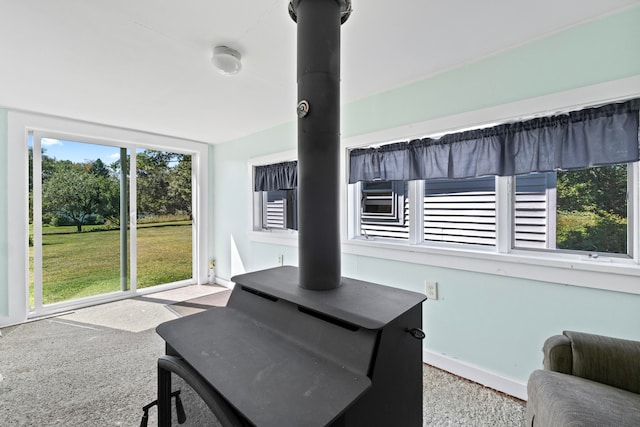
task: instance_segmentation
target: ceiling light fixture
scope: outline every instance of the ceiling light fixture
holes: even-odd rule
[[[241,55],[237,50],[224,46],[214,46],[213,51],[212,62],[221,74],[228,75],[233,75],[238,73],[241,68]]]

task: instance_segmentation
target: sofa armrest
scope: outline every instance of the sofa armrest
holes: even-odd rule
[[[543,362],[545,371],[546,370],[554,371],[566,374],[572,374],[572,351],[570,339],[564,335],[556,335],[548,338],[543,345],[543,350],[544,358]]]
[[[564,335],[571,341],[572,359],[572,370],[571,374],[577,376],[625,390],[636,393],[640,393],[640,341],[634,341],[579,332],[565,331]]]

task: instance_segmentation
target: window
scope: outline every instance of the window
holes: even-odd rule
[[[254,230],[298,230],[297,205],[297,161],[284,162],[251,166],[252,171],[254,194]]]
[[[359,207],[359,232],[355,237],[370,240],[388,239],[410,240],[412,244],[430,245],[435,244],[461,245],[471,247],[496,247],[499,222],[510,221],[512,225],[501,228],[511,230],[512,249],[554,250],[568,253],[585,252],[591,257],[606,255],[618,256],[622,255],[633,256],[631,239],[635,238],[628,221],[632,214],[628,189],[638,187],[629,171],[639,167],[637,162],[633,164],[619,164],[601,167],[518,176],[513,178],[514,186],[503,186],[507,191],[499,191],[495,182],[510,181],[508,177],[486,177],[458,180],[433,180],[410,182],[373,181],[350,185],[359,188],[360,199],[351,198],[350,202]],[[501,218],[497,211],[497,204],[511,201],[512,214]],[[410,218],[410,205],[423,205],[422,218]],[[421,223],[423,227],[422,239],[411,239],[411,230]],[[413,185],[423,187],[422,198],[412,197],[408,188]]]
[[[290,229],[297,230],[297,190],[293,189],[291,190],[278,190],[261,192],[262,206],[262,214],[261,229]]]
[[[424,242],[433,242],[462,243],[476,245],[483,245],[494,246],[496,241],[496,202],[495,177],[482,177],[473,179],[453,180],[432,180],[425,182],[424,203]]]
[[[540,233],[535,230],[547,229],[548,238],[543,247],[551,249],[574,251],[586,251],[594,254],[630,254],[628,242],[629,233],[628,226],[628,196],[629,168],[626,163],[613,165],[529,176],[517,177],[516,199],[527,205],[527,209],[516,209],[516,223],[527,221],[527,230],[532,238],[516,233],[516,247],[537,247],[531,244]],[[546,188],[538,186],[537,191],[525,183],[533,179],[546,184]]]
[[[392,239],[409,241],[413,244],[425,243],[466,244],[489,246],[494,246],[496,239],[496,193],[494,176],[461,180],[395,181],[380,181],[364,182],[353,186],[360,186],[360,200],[351,200],[359,206],[360,211],[358,236],[365,239]],[[413,213],[412,205],[416,207]]]
[[[349,138],[343,142],[347,150],[344,167],[347,172],[343,215],[344,233],[343,251],[347,254],[521,278],[637,293],[640,274],[640,157],[638,145],[640,99],[542,117],[520,122],[515,121],[533,111],[562,111],[555,96],[539,98],[533,105],[517,103],[493,107],[489,109]],[[253,241],[296,246],[286,233],[261,233],[262,199],[254,191]],[[254,160],[250,165],[251,175],[257,165],[295,158],[295,151]],[[433,134],[438,137],[391,143],[398,132]],[[443,132],[453,128],[470,129],[482,122],[492,125],[454,134]],[[566,105],[584,105],[584,98],[567,95]],[[582,220],[580,229],[568,228],[577,217]],[[602,203],[605,196],[615,196],[615,202]],[[367,148],[366,139],[376,142]]]
[[[514,236],[515,242],[514,247],[520,248],[549,249],[554,249],[556,245],[556,172],[542,174],[532,174],[516,177],[516,183],[514,211]]]
[[[352,212],[360,212],[359,221],[348,221],[355,231],[348,234],[355,239],[404,238],[409,245],[462,247],[508,253],[518,249],[550,251],[596,259],[601,256],[633,259],[637,239],[632,219],[638,217],[638,205],[629,204],[629,200],[638,200],[638,138],[640,99],[552,116],[445,135],[435,139],[428,138],[353,149],[349,156],[350,168],[349,183],[355,190],[349,190]]]
[[[627,240],[628,234],[627,222],[628,212],[627,194],[628,172],[628,164],[613,165],[573,171],[558,172],[557,181],[557,218],[556,233],[557,248],[562,249],[589,251],[595,253],[608,253],[625,254],[629,253]]]
[[[407,239],[409,235],[408,217],[409,200],[406,196],[408,183],[400,181],[374,181],[372,182],[363,182],[361,186],[361,199],[360,234],[366,238],[377,237],[400,239]]]

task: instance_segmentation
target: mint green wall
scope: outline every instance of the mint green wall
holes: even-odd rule
[[[424,303],[423,322],[426,334],[425,345],[431,351],[463,361],[520,382],[525,382],[532,370],[542,365],[541,347],[545,339],[564,330],[581,330],[610,335],[640,339],[640,296],[599,290],[420,265],[363,257],[348,256],[343,262],[343,275],[416,291],[423,291],[425,280],[436,281],[438,285],[438,300],[429,300]]]
[[[295,149],[297,133],[295,122],[262,132],[258,138],[252,136],[229,143],[213,146],[213,161],[210,167],[210,173],[213,177],[213,207],[212,225],[214,237],[212,257],[216,258],[216,276],[229,280],[232,275],[242,271],[231,271],[232,242],[236,244],[242,263],[247,271],[256,270],[265,263],[262,256],[251,256],[251,247],[247,237],[251,222],[250,196],[247,191],[251,188],[247,161],[252,158]]]
[[[0,108],[0,317],[4,316],[8,316],[8,268],[7,264],[8,260],[8,249],[7,234],[8,230],[7,215],[7,168],[8,162],[7,156],[8,134],[7,111]]]
[[[406,86],[349,104],[343,108],[342,135],[346,137],[476,110],[492,106],[640,74],[640,6],[619,14],[610,16],[604,19],[573,28],[558,34]]]
[[[576,329],[640,340],[640,296],[592,289],[378,259],[343,254],[343,275],[414,290],[422,290],[426,279],[438,282],[441,299],[424,304],[425,345],[426,349],[520,382],[525,383],[531,371],[541,366],[542,356],[540,349],[545,338],[566,329]],[[342,111],[342,136],[348,137],[563,91],[640,74],[640,6],[580,26],[403,87],[345,105]],[[296,148],[295,122],[215,147],[211,167],[215,175],[213,220],[217,275],[228,280],[231,274],[230,253],[232,239],[247,271],[276,266],[277,254],[284,254],[286,264],[297,264],[296,248],[251,242],[247,237],[250,220],[247,159]]]

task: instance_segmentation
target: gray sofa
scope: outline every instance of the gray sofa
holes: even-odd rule
[[[561,335],[553,336],[547,339],[543,347],[544,359],[544,370],[535,370],[528,381],[528,399],[526,411],[526,425],[530,427],[595,426],[636,427],[640,426],[640,342],[577,332],[566,331]]]

